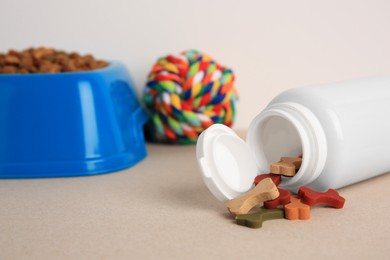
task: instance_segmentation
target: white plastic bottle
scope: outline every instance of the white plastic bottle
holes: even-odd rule
[[[230,129],[223,125],[213,125],[203,132],[197,143],[197,156],[204,180],[211,192],[222,201],[231,199],[251,189],[254,177],[261,173],[268,173],[270,163],[279,161],[280,157],[303,155],[302,165],[294,178],[283,177],[280,187],[296,191],[299,187],[304,185],[319,190],[343,187],[390,171],[390,77],[383,77],[350,81],[318,86],[292,89],[282,93],[273,99],[267,107],[253,119],[248,130],[246,142],[242,140]]]

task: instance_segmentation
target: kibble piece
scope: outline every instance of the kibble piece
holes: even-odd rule
[[[77,68],[73,60],[67,59],[68,60],[64,60],[62,67],[62,70],[65,72],[72,72],[77,70]]]
[[[20,59],[20,67],[29,70],[34,66],[33,57],[32,59],[31,55],[23,54]]]
[[[10,74],[18,73],[17,72],[17,68],[13,66],[7,65],[3,67],[1,71],[1,73]]]
[[[16,56],[11,55],[7,55],[5,58],[5,64],[12,65],[18,65],[20,63],[20,59]]]
[[[42,62],[42,63],[39,69],[39,72],[46,73],[54,73],[62,71],[60,65],[52,63],[49,61],[45,61],[47,62]]]
[[[109,65],[108,64],[106,61],[97,60],[99,61],[96,61],[96,62],[92,68],[93,69],[98,69],[103,68]]]
[[[5,64],[5,55],[0,53],[0,69],[1,67],[2,66]]]
[[[70,53],[69,57],[73,59],[79,59],[80,57],[81,56],[77,53],[75,52],[71,52],[73,53]]]
[[[20,74],[27,74],[30,72],[28,70],[24,68],[19,68],[21,69],[18,69],[17,73]]]
[[[41,59],[46,55],[52,54],[55,53],[55,50],[51,48],[47,48],[41,47],[42,48],[33,49],[32,52],[34,58],[37,59]]]
[[[19,56],[20,54],[18,51],[11,49],[8,51],[8,55],[13,56]]]

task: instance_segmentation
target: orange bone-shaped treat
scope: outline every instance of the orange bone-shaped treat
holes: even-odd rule
[[[291,202],[288,204],[284,205],[285,213],[285,217],[290,220],[298,220],[296,219],[306,220],[310,219],[310,206],[301,202],[299,198],[293,197],[291,197]]]
[[[256,185],[261,181],[266,178],[271,178],[271,179],[275,184],[277,187],[281,182],[281,175],[277,174],[273,174],[271,173],[269,174],[261,174],[255,177],[254,184]]]
[[[274,183],[270,178],[266,178],[259,182],[253,189],[246,193],[242,195],[227,202],[226,206],[230,212],[234,215],[239,215],[248,213],[252,208],[261,203],[267,200],[273,200],[279,196],[279,191]]]
[[[298,196],[301,200],[304,203],[310,206],[314,206],[319,204],[323,204],[336,208],[341,208],[344,206],[345,200],[336,190],[332,189],[328,189],[328,191],[324,192],[318,192],[309,188],[305,186],[301,186],[298,192]]]
[[[280,205],[284,205],[290,203],[291,200],[290,191],[284,189],[278,188],[279,192],[279,197],[273,200],[265,201],[263,205],[265,209],[272,209],[277,207]]]

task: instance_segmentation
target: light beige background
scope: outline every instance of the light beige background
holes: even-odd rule
[[[288,260],[295,259],[302,260],[333,259],[388,260],[390,255],[390,227],[389,223],[390,205],[390,173],[338,190],[346,199],[345,208],[335,209],[318,206],[311,209],[311,219],[307,221],[291,221],[283,219],[266,221],[261,229],[252,229],[236,225],[224,205],[214,198],[203,183],[195,158],[195,146],[178,146],[148,145],[149,156],[136,166],[119,172],[90,177],[17,180],[0,180],[0,259],[5,260],[35,259],[39,260],[68,259],[114,259],[212,259],[263,260],[273,259]]]
[[[0,180],[0,259],[331,259],[389,259],[390,251],[389,198],[390,173],[340,190],[347,201],[345,209],[313,208],[311,221],[296,221],[278,220],[265,222],[263,228],[255,230],[235,225],[223,205],[214,198],[203,184],[195,158],[195,146],[176,146],[148,145],[149,156],[138,165],[120,172],[92,177],[18,180]],[[246,129],[253,117],[279,92],[295,86],[317,84],[367,76],[389,74],[390,62],[390,1],[329,0],[325,1],[215,1],[209,0],[187,1],[130,1],[74,0],[60,1],[42,0],[28,1],[0,0],[0,51],[41,45],[92,53],[97,57],[123,61],[131,71],[140,95],[148,71],[158,56],[194,47],[209,53],[222,63],[232,66],[237,74],[237,88],[240,94],[236,129]]]
[[[240,94],[240,103],[238,107],[238,116],[235,127],[241,129],[246,129],[253,117],[279,92],[292,87],[316,84],[375,75],[390,74],[390,0],[329,0],[325,1],[299,0],[292,1],[236,0],[199,0],[195,1],[173,0],[156,1],[144,0],[93,0],[71,0],[63,1],[41,0],[28,1],[0,0],[0,52],[12,48],[21,49],[31,46],[50,46],[67,50],[76,50],[84,53],[89,52],[101,58],[123,61],[130,69],[140,94],[145,82],[146,75],[157,57],[171,53],[176,53],[189,48],[195,48],[210,54],[219,62],[230,66],[235,70],[237,77],[237,88]]]

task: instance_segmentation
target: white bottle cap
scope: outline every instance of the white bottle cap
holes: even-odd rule
[[[213,195],[223,202],[230,200],[246,192],[252,188],[254,179],[258,174],[258,168],[249,147],[233,130],[226,126],[221,124],[214,124],[201,133],[197,143],[197,157],[201,170],[203,179],[206,185]]]

